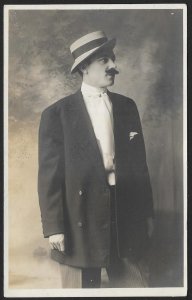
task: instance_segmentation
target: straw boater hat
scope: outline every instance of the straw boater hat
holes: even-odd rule
[[[77,71],[77,67],[86,59],[99,50],[106,48],[108,48],[113,49],[115,45],[116,41],[116,39],[114,38],[109,40],[103,31],[96,31],[83,36],[77,40],[70,46],[70,50],[73,57],[75,61],[71,69],[71,73],[73,73]]]

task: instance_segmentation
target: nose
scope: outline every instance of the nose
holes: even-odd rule
[[[115,61],[114,61],[110,58],[108,62],[109,68],[111,69],[112,68],[117,69],[117,65],[116,65]]]

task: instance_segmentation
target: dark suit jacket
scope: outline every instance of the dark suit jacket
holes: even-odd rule
[[[109,262],[110,236],[110,194],[105,170],[92,125],[80,89],[78,92],[60,100],[47,108],[42,114],[39,133],[39,166],[38,189],[44,236],[46,237],[58,233],[65,233],[65,254],[52,249],[52,257],[61,263],[82,267],[108,266]],[[114,93],[108,92],[113,106],[115,149],[116,181],[116,206],[119,256],[124,257],[131,255],[137,256],[145,246],[147,240],[146,219],[153,215],[152,193],[146,160],[145,148],[139,115],[134,101],[124,96]],[[137,132],[134,138],[130,141],[130,132]]]

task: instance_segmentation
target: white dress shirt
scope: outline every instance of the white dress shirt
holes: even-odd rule
[[[107,88],[99,88],[91,86],[83,82],[81,88],[82,93],[87,110],[90,117],[95,134],[98,144],[103,160],[104,165],[107,173],[108,173],[108,183],[111,185],[115,185],[115,171],[114,173],[115,168],[114,161],[115,153],[114,142],[113,125],[113,121],[112,104],[107,94]]]

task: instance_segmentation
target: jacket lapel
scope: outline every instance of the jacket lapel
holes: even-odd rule
[[[126,106],[122,105],[121,100],[120,100],[118,95],[109,91],[108,90],[108,95],[112,103],[113,109],[114,130],[115,152],[115,160],[117,169],[116,170],[116,175],[119,175],[117,174],[119,170],[118,166],[121,165],[123,166],[125,163],[125,158],[130,159],[129,150],[130,152],[129,134],[131,126],[131,118],[130,113]]]

